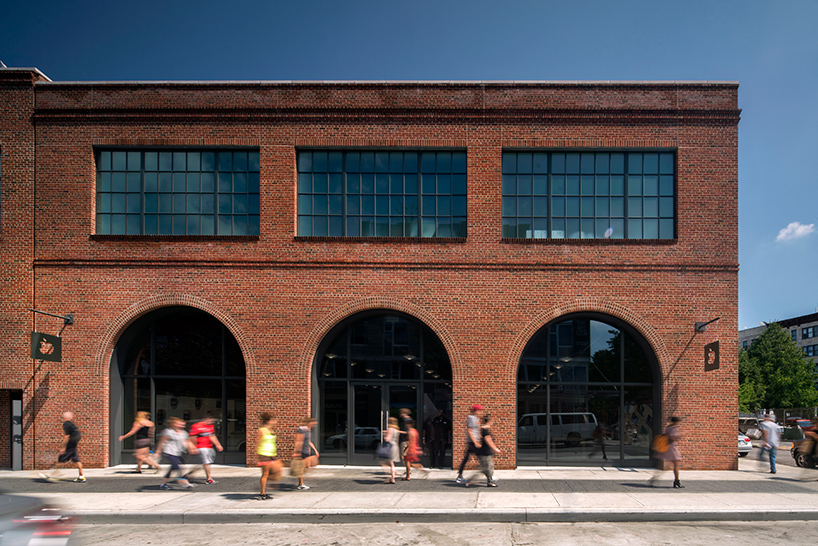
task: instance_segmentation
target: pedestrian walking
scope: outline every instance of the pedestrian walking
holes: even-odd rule
[[[781,436],[781,427],[774,422],[770,414],[764,414],[764,420],[758,425],[761,431],[763,444],[758,459],[763,461],[764,452],[768,453],[771,474],[776,474],[776,462],[777,448],[779,447]]]
[[[297,490],[307,490],[311,488],[304,484],[304,475],[309,468],[317,465],[319,453],[311,439],[312,432],[311,430],[318,422],[313,418],[309,417],[303,419],[296,433],[293,456],[291,463],[291,473],[298,478]]]
[[[484,407],[478,404],[471,406],[469,415],[467,416],[466,427],[466,450],[459,467],[456,479],[456,483],[465,483],[463,476],[464,469],[471,455],[477,456],[477,451],[482,445],[480,429],[481,427],[480,423],[484,412]]]
[[[400,453],[405,469],[404,476],[400,479],[406,479],[410,474],[411,463],[405,459],[409,448],[409,428],[408,423],[411,419],[411,411],[407,408],[402,408],[399,410],[400,432]]]
[[[189,453],[194,456],[198,450],[191,440],[185,428],[185,421],[176,417],[170,417],[168,420],[168,427],[162,432],[157,448],[157,452],[162,454],[170,463],[170,468],[164,477],[159,489],[170,490],[171,488],[168,483],[172,478],[173,472],[177,473],[176,481],[183,487],[188,489],[196,486],[189,482],[187,475],[183,474],[182,469],[185,453]]]
[[[445,464],[445,456],[446,448],[450,441],[451,437],[451,420],[444,414],[443,410],[439,410],[437,416],[432,420],[433,434],[432,444],[430,452],[431,460],[431,466],[442,469]]]
[[[404,453],[404,459],[406,466],[406,473],[401,479],[408,482],[411,478],[411,468],[416,468],[425,472],[426,470],[423,466],[420,459],[422,453],[422,449],[420,445],[420,437],[415,425],[415,421],[411,418],[406,420],[407,432],[408,439],[406,449]]]
[[[58,453],[56,462],[49,473],[40,473],[40,476],[50,481],[60,481],[58,465],[68,463],[73,463],[78,470],[78,477],[72,481],[84,484],[87,480],[84,476],[82,463],[81,463],[78,451],[78,444],[82,437],[79,429],[73,421],[75,415],[70,410],[62,413],[63,422],[62,427],[63,437],[60,449]]]
[[[395,484],[395,463],[399,464],[401,460],[398,443],[400,434],[397,418],[389,417],[387,429],[383,431],[384,435],[383,442],[390,444],[390,449],[387,457],[380,457],[380,463],[389,476],[383,483],[390,484]]]
[[[195,438],[196,446],[200,459],[200,463],[206,474],[206,479],[205,483],[209,485],[217,482],[212,479],[211,466],[215,459],[215,451],[222,452],[223,448],[218,439],[215,433],[215,419],[209,410],[203,419],[191,427],[190,434],[191,439]],[[188,473],[189,476],[193,471]]]
[[[654,440],[653,451],[653,455],[660,467],[650,480],[649,485],[654,486],[659,477],[663,472],[663,461],[669,461],[672,465],[674,477],[673,488],[683,488],[680,482],[679,475],[680,462],[682,458],[678,448],[678,444],[682,437],[679,429],[681,421],[680,417],[672,416],[662,435],[660,435]]]
[[[260,488],[260,492],[255,500],[270,500],[272,497],[266,493],[266,486],[268,478],[272,477],[273,481],[276,482],[276,489],[280,488],[279,484],[283,471],[283,464],[277,456],[277,438],[275,432],[277,425],[277,420],[272,417],[270,413],[264,412],[260,414],[260,420],[261,426],[258,430],[257,441],[257,445],[258,464],[261,469]]]
[[[477,473],[464,483],[468,487],[481,473],[486,477],[487,483],[487,487],[497,487],[497,483],[494,479],[494,455],[501,452],[494,442],[491,431],[491,426],[493,422],[491,415],[487,414],[482,417],[480,430],[481,438],[481,445],[477,450],[477,455],[481,468],[481,472]]]
[[[149,418],[148,412],[142,411],[138,411],[131,429],[128,433],[119,437],[119,442],[131,436],[135,436],[134,445],[134,455],[137,462],[137,466],[134,473],[142,473],[142,467],[143,463],[153,468],[157,471],[161,468],[150,456],[150,448],[154,431],[155,425]]]

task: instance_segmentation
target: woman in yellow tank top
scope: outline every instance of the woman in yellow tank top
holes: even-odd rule
[[[272,476],[272,478],[275,482],[279,482],[282,474],[283,464],[277,457],[277,449],[275,429],[277,422],[269,413],[263,412],[260,416],[260,421],[262,425],[258,430],[258,439],[257,446],[258,463],[262,472],[260,482],[260,494],[255,498],[258,500],[268,500],[273,498],[266,493],[266,485],[268,477]]]

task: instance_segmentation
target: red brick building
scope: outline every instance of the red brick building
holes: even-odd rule
[[[229,463],[253,463],[258,414],[266,409],[279,417],[280,442],[285,459],[299,418],[317,416],[316,442],[324,464],[370,464],[383,418],[406,406],[421,425],[440,411],[453,420],[453,445],[445,446],[445,465],[457,464],[465,445],[463,424],[471,403],[483,404],[496,420],[494,435],[503,450],[497,466],[598,464],[602,457],[626,465],[648,464],[650,440],[672,414],[684,417],[684,465],[699,469],[736,469],[737,371],[737,83],[702,82],[52,82],[36,69],[0,69],[0,255],[3,262],[0,334],[0,447],[0,467],[36,468],[51,464],[60,438],[60,411],[71,409],[82,432],[81,453],[88,467],[131,462],[130,443],[117,441],[139,410],[149,411],[160,429],[170,415],[194,421],[213,411]],[[61,335],[62,362],[31,360],[30,332]],[[719,368],[705,368],[705,346],[720,341]],[[75,317],[73,324],[31,310]],[[719,318],[702,333],[693,325]],[[12,432],[13,413],[19,413],[20,431]]]

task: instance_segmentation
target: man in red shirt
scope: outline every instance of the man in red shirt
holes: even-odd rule
[[[205,414],[205,418],[192,426],[189,434],[191,439],[195,438],[202,465],[206,474],[206,484],[211,484],[218,483],[211,477],[211,465],[215,459],[215,451],[224,451],[215,433],[214,424],[215,420],[210,411]]]

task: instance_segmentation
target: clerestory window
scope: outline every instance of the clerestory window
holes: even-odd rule
[[[385,237],[466,238],[467,202],[466,153],[459,151],[356,151],[308,150],[298,152],[298,235],[306,237]]]
[[[96,233],[102,235],[254,236],[259,234],[259,150],[217,149],[119,149],[111,150],[101,149],[96,151],[97,181],[96,210]]]
[[[503,153],[502,170],[503,202],[502,238],[547,239],[675,239],[675,154],[671,152],[564,152],[526,151]]]

